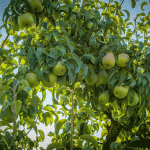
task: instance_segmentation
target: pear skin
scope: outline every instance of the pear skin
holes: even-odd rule
[[[129,61],[129,56],[127,54],[123,53],[119,54],[118,55],[118,60],[116,62],[117,66],[121,67],[125,67]]]
[[[98,78],[96,86],[103,85],[101,84],[106,84],[107,82],[107,72],[105,70],[101,70],[98,75]]]
[[[102,93],[101,93],[98,98],[98,102],[100,105],[104,105],[108,103],[109,103],[109,93],[110,92],[106,91]]]
[[[19,29],[22,29],[32,27],[34,23],[34,18],[32,14],[27,12],[28,13],[22,14],[18,17],[18,21]]]
[[[130,104],[130,100],[128,95],[128,104],[129,106],[133,106],[137,105],[138,101],[139,103],[139,98],[138,94],[134,91],[134,97],[132,102]]]
[[[58,63],[54,66],[53,71],[54,74],[58,76],[62,76],[66,73],[67,69],[64,63],[61,62],[63,61],[58,61]]]
[[[111,52],[108,53],[103,57],[102,62],[103,66],[107,68],[108,69],[110,69],[114,67],[115,65],[115,58],[113,53]]]
[[[129,86],[126,86],[124,87],[121,85],[118,86],[117,84],[114,89],[114,94],[118,99],[122,99],[126,97],[128,93],[129,90]]]

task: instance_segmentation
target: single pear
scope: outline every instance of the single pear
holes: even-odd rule
[[[29,27],[33,26],[34,22],[34,19],[33,14],[32,14],[28,12],[24,13],[26,14],[22,14],[18,17],[18,21],[19,29],[29,28]]]
[[[58,63],[54,66],[53,71],[54,74],[58,76],[62,76],[66,73],[67,69],[64,63],[61,62],[63,61],[58,61]]]
[[[102,60],[102,62],[103,66],[107,68],[108,69],[110,69],[114,67],[115,65],[115,58],[113,53],[111,52],[110,52],[106,54]]]
[[[134,106],[137,105],[138,101],[139,103],[139,98],[138,94],[134,91],[134,97],[132,102],[130,102],[129,96],[127,97],[128,101],[128,105],[130,106]]]
[[[87,24],[87,28],[90,29],[92,28],[93,24],[94,23],[90,22]]]
[[[95,85],[98,79],[97,74],[96,76],[95,72],[93,76],[87,75],[85,79],[85,80],[87,84],[92,86]]]
[[[42,84],[46,87],[51,88],[49,87],[54,87],[56,85],[57,81],[57,76],[55,74],[51,73],[50,72],[49,79],[50,82],[47,82],[43,77],[42,82]]]
[[[29,74],[28,72],[25,76],[25,80],[27,80],[31,87],[35,87],[39,85],[38,78],[37,80],[37,75],[35,73],[31,72]]]
[[[107,82],[107,72],[105,70],[101,70],[98,75],[98,78],[96,86],[103,85],[101,84],[106,84]]]
[[[126,97],[128,93],[129,89],[129,86],[126,86],[124,87],[121,85],[118,86],[117,84],[114,89],[114,94],[117,98],[121,99]]]
[[[123,53],[119,54],[118,53],[118,58],[116,62],[117,66],[121,67],[125,67],[129,61],[129,56],[127,54]]]
[[[109,93],[110,92],[106,91],[102,93],[101,93],[98,98],[98,102],[100,105],[104,105],[108,103],[109,103]]]
[[[85,79],[85,76],[83,76],[84,68],[85,67],[81,68],[78,74],[78,78],[77,76],[78,81],[81,81]]]
[[[41,0],[28,0],[30,6],[33,12],[40,12],[44,9],[43,8]]]

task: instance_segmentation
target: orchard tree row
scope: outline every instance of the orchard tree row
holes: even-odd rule
[[[0,27],[6,29],[7,37],[1,42],[0,55],[0,105],[2,106],[0,110],[0,126],[7,126],[5,130],[0,130],[0,147],[4,150],[8,149],[15,150],[31,150],[34,148],[39,149],[39,142],[45,141],[45,136],[43,131],[37,128],[37,124],[42,123],[48,126],[54,123],[55,127],[55,131],[47,133],[52,138],[46,150],[51,150],[56,148],[56,150],[110,150],[143,149],[148,150],[150,139],[150,53],[150,11],[147,15],[144,10],[149,5],[148,0],[140,3],[142,13],[136,15],[132,21],[128,10],[122,10],[123,1],[119,2],[111,0],[107,3],[97,0],[10,0],[10,4],[6,8],[3,14],[3,25]],[[46,90],[50,91],[52,95],[52,103],[45,106],[42,105],[46,98]],[[36,140],[31,140],[27,134],[34,128],[36,135]],[[99,130],[101,126],[102,130],[100,138],[94,136]],[[136,0],[131,0],[132,10],[136,5]],[[37,96],[38,91],[42,93],[42,98]],[[24,131],[19,129],[20,125],[24,127]],[[67,119],[61,119],[60,115],[64,116]],[[14,40],[9,40],[10,36]],[[12,133],[8,129],[13,129]],[[57,106],[61,106],[60,110]],[[58,131],[62,128],[62,132]]]

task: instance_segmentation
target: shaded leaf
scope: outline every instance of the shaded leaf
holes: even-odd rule
[[[58,135],[59,131],[63,125],[67,120],[68,119],[62,119],[60,120],[56,123],[55,130],[56,135]]]
[[[92,136],[88,134],[83,134],[85,135],[81,135],[80,138],[92,143],[96,148],[98,147],[97,140]]]

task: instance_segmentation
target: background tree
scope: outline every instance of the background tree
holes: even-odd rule
[[[116,149],[131,149],[131,147],[136,147],[150,148],[149,143],[150,126],[149,115],[150,106],[149,99],[149,86],[150,78],[149,67],[150,63],[149,59],[149,45],[150,12],[147,16],[144,12],[137,15],[134,20],[134,24],[130,20],[130,14],[128,10],[122,10],[121,6],[124,0],[120,3],[112,0],[107,3],[97,0],[93,1],[89,0],[60,0],[11,0],[3,15],[4,26],[8,35],[1,45],[0,54],[1,52],[0,72],[2,76],[0,84],[0,103],[2,107],[0,110],[0,126],[8,126],[5,131],[1,131],[0,140],[0,146],[4,149],[33,149],[34,146],[37,149],[39,142],[44,140],[45,136],[42,130],[38,130],[36,125],[39,121],[47,126],[55,122],[55,132],[49,132],[48,136],[52,136],[52,141],[47,148],[47,150],[56,148],[58,150],[75,150],[79,149],[90,150],[99,149],[103,150]],[[43,107],[43,102],[46,97],[46,88],[52,93],[53,99],[53,104]],[[36,141],[32,141],[27,135],[33,128],[36,133]],[[99,124],[103,129],[100,139],[94,136],[94,132],[99,130]],[[18,129],[20,125],[24,126],[27,124],[29,132],[22,131]],[[149,4],[145,1],[141,3],[141,9],[144,10],[144,6]],[[37,95],[38,91],[42,92],[42,100]],[[66,116],[66,119],[59,119],[59,114]],[[134,31],[129,30],[129,24],[134,26]],[[132,0],[132,8],[136,6],[136,1]],[[13,36],[13,42],[8,39],[9,35]],[[58,105],[62,106],[60,111],[56,110]],[[134,33],[136,36],[136,40],[131,40]],[[141,41],[142,33],[144,34],[144,42]],[[126,12],[127,18],[123,20],[123,17]],[[137,22],[137,18],[140,18],[141,22]],[[58,133],[60,129],[63,129],[62,133]],[[13,129],[13,132],[9,132],[8,129]],[[19,70],[14,74],[15,69]],[[136,143],[146,143],[142,145]],[[4,46],[9,48],[7,51]]]

